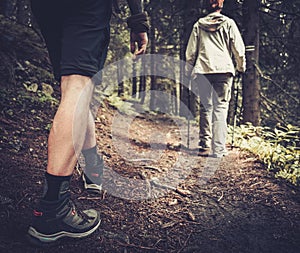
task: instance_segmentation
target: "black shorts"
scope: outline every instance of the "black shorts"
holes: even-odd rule
[[[109,26],[112,5],[110,0],[31,0],[31,5],[33,13],[39,25],[49,52],[50,59],[53,66],[55,76],[58,80],[62,76],[77,74],[91,77],[102,69],[106,58],[110,35]]]

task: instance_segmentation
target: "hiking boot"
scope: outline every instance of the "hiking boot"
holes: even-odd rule
[[[90,165],[87,166],[82,174],[82,177],[84,185],[84,189],[91,193],[95,193],[97,194],[101,192],[102,188],[102,182],[103,174],[104,164],[103,160],[101,156],[97,154],[97,158],[94,164]]]
[[[201,149],[202,150],[209,150],[210,148],[210,142],[205,142],[207,141],[200,140],[198,144],[199,150]]]
[[[198,153],[199,151],[198,155],[203,156],[207,156],[209,154],[210,150],[210,145],[207,144],[201,141],[200,140],[198,147]]]
[[[83,211],[77,211],[73,203],[69,198],[65,198],[65,199],[52,202],[41,200],[40,203],[40,207],[36,210],[33,211],[33,217],[32,224],[29,228],[28,232],[30,241],[36,244],[40,244],[45,245],[56,242],[59,239],[64,237],[75,238],[83,238],[93,233],[99,226],[101,221],[99,213],[95,210],[91,209]]]
[[[215,153],[209,154],[209,157],[216,158],[222,158],[228,155],[228,153],[229,152],[225,151],[221,153]]]

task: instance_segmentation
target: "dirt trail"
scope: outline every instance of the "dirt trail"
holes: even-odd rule
[[[188,150],[183,146],[179,146],[181,136],[177,125],[170,119],[162,115],[141,115],[129,121],[115,114],[117,112],[109,107],[101,108],[96,122],[97,126],[98,148],[103,153],[106,164],[104,191],[102,196],[92,196],[82,191],[82,184],[78,170],[74,175],[72,183],[73,198],[79,208],[91,207],[101,210],[103,219],[100,230],[88,238],[80,240],[63,240],[57,245],[50,248],[36,248],[28,244],[24,237],[30,218],[35,199],[41,195],[43,174],[46,163],[46,144],[47,132],[44,128],[49,122],[49,111],[54,112],[51,108],[27,108],[20,110],[21,104],[2,102],[3,112],[0,116],[2,137],[1,141],[0,194],[0,252],[172,252],[222,253],[237,252],[261,253],[265,252],[280,253],[300,253],[300,201],[299,190],[273,178],[254,158],[236,149],[230,151],[228,156],[219,163],[216,159],[198,156],[193,146]],[[15,113],[4,114],[9,109]],[[125,125],[130,121],[130,127]]]

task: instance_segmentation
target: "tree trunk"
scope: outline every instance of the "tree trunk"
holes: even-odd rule
[[[123,79],[122,66],[120,66],[121,64],[119,60],[117,68],[118,84],[118,96],[120,97],[124,95],[124,83]]]
[[[139,99],[141,100],[141,104],[144,104],[145,99],[146,83],[146,78],[145,74],[144,74],[140,76],[140,80],[139,93]],[[145,60],[142,56],[141,61],[141,69],[142,69],[141,73],[145,73],[145,69],[146,67]]]
[[[152,16],[151,21],[150,38],[150,53],[152,54],[151,59],[151,63],[150,69],[151,67],[150,85],[150,89],[151,91],[156,91],[157,89],[156,77],[155,75],[156,71],[155,68],[154,55],[156,52],[156,47],[155,28],[154,19]],[[157,101],[156,100],[155,92],[154,93],[150,93],[150,110],[155,110],[156,108]]]
[[[133,77],[132,80],[132,97],[135,98],[137,97],[137,71],[136,66],[137,62],[135,61],[133,61],[132,68]]]
[[[255,126],[260,125],[261,118],[260,117],[260,89],[261,91],[259,75],[257,70],[256,65],[259,61],[259,12],[260,0],[245,0],[243,4],[243,13],[244,25],[243,25],[245,29],[244,38],[247,50],[246,52],[247,66],[247,70],[244,76],[243,81],[243,122],[251,122]]]
[[[15,74],[16,70],[17,56],[16,52],[17,38],[16,34],[5,31],[4,27],[9,28],[13,27],[16,23],[13,21],[8,21],[9,25],[5,26],[3,25],[0,30],[0,58],[1,62],[0,69],[0,73],[1,81],[0,79],[1,86],[7,86],[7,87],[16,85],[16,76]],[[0,19],[1,22],[3,20],[1,19]]]
[[[200,1],[198,0],[189,0],[184,3],[183,26],[183,33],[181,41],[180,52],[180,59],[184,61],[185,61],[185,52],[189,38],[193,25],[199,17],[198,18],[199,12],[199,7]],[[184,78],[185,71],[183,66],[181,66],[180,73],[180,78],[181,82],[180,87],[180,101],[187,106],[189,105],[189,109],[195,116],[197,111],[196,106],[196,96],[192,93],[189,94],[188,89],[187,87],[182,84],[182,82]],[[186,109],[185,111],[184,107],[180,107],[180,116],[186,116],[187,114]]]

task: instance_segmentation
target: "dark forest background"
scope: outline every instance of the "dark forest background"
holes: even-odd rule
[[[247,55],[247,72],[244,76],[239,108],[240,112],[239,120],[243,122],[251,122],[255,125],[264,125],[273,126],[277,123],[299,125],[299,88],[300,74],[299,69],[300,49],[300,1],[238,0],[226,0],[223,13],[231,17],[237,22],[248,50]],[[28,0],[1,0],[0,12],[1,16],[0,55],[1,60],[0,79],[1,86],[20,85],[24,80],[22,73],[26,68],[31,70],[27,73],[29,79],[41,82],[51,78],[50,65],[38,28],[30,11],[30,5]],[[184,59],[184,53],[186,45],[192,26],[197,19],[205,14],[204,1],[198,0],[183,1],[177,0],[145,0],[145,9],[150,15],[151,29],[149,34],[150,40],[148,53],[168,55]],[[125,1],[119,1],[119,10],[114,12],[112,20],[112,36],[107,64],[126,57],[129,53],[128,44],[128,30],[125,22],[129,12]],[[180,97],[184,103],[187,99],[187,92],[185,88],[166,80],[161,80],[153,78],[141,78],[130,83],[120,84],[119,95],[127,95],[136,91],[142,91],[146,89],[166,89]],[[180,113],[178,106],[174,106],[174,113]],[[198,107],[194,105],[193,112],[197,114]]]

